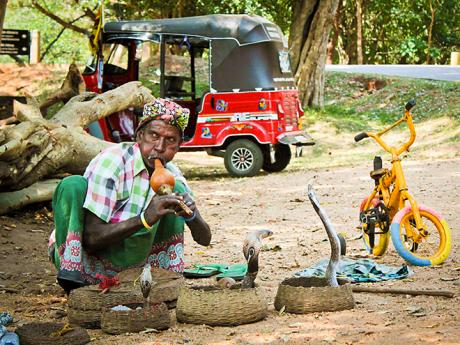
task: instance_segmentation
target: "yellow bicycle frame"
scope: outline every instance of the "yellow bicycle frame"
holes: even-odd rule
[[[419,234],[413,234],[413,227],[404,225],[408,235],[418,242],[426,235],[423,223],[421,219],[418,205],[413,196],[409,193],[399,156],[402,153],[409,150],[410,146],[415,142],[416,135],[412,117],[410,110],[406,109],[403,117],[388,127],[377,133],[370,132],[366,132],[367,136],[375,140],[383,149],[391,154],[391,160],[392,166],[391,170],[386,172],[379,180],[372,193],[368,198],[364,207],[365,210],[369,208],[374,198],[381,199],[387,208],[389,213],[390,220],[392,220],[395,214],[401,209],[405,207],[406,199],[412,207],[415,223]],[[387,145],[380,137],[403,122],[407,123],[411,134],[409,140],[398,148]],[[382,255],[387,249],[390,232],[380,235],[384,237],[373,250],[374,255]]]

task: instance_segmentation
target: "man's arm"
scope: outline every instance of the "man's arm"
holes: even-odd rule
[[[188,193],[184,193],[182,196],[186,205],[194,212],[193,216],[189,217],[186,216],[185,212],[181,211],[177,214],[184,217],[187,225],[191,231],[192,236],[195,241],[199,244],[205,246],[209,246],[212,237],[210,227],[202,217],[194,201]],[[189,218],[190,220],[186,219]]]
[[[107,247],[115,243],[118,243],[144,227],[139,215],[124,221],[116,223],[107,223],[88,210],[85,210],[85,229],[83,233],[83,244],[86,250],[93,252]],[[149,225],[153,225],[163,216],[167,214],[174,214],[182,197],[173,194],[165,196],[155,196],[145,211],[145,219]]]
[[[212,237],[210,228],[208,224],[204,220],[196,207],[194,211],[196,215],[194,219],[188,222],[186,218],[186,223],[191,231],[192,236],[195,241],[199,244],[205,246],[209,246]]]

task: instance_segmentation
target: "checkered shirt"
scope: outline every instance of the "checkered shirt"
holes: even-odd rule
[[[87,194],[83,207],[90,211],[106,222],[116,223],[139,215],[149,204],[155,194],[149,183],[150,177],[142,159],[141,153],[137,143],[121,143],[112,146],[98,154],[89,164],[84,174],[88,182]],[[187,191],[191,193],[186,181],[179,169],[173,163],[169,162],[166,167],[174,176],[177,181],[183,182]]]

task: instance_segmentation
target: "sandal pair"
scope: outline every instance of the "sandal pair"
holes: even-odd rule
[[[200,265],[196,264],[190,269],[185,269],[183,274],[185,278],[207,278],[215,275],[217,280],[222,278],[229,277],[234,279],[238,281],[243,279],[246,274],[247,270],[247,264],[234,264],[230,265],[224,264],[212,264]]]

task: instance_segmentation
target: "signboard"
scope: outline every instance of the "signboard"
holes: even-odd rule
[[[2,33],[1,43],[0,50],[0,54],[5,55],[30,55],[30,31],[24,30],[4,29]]]

